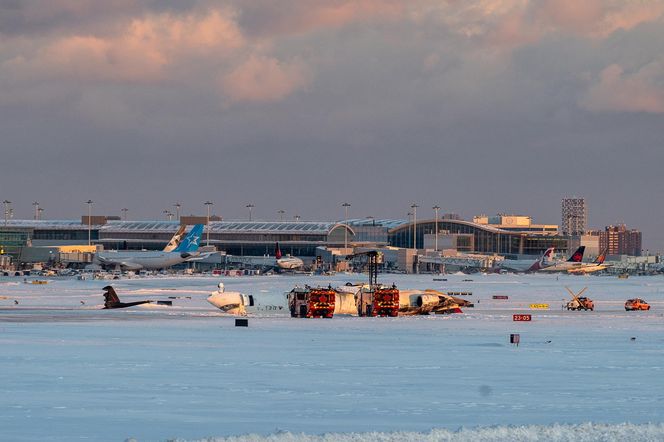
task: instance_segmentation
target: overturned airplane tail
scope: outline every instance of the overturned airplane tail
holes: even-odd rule
[[[103,294],[105,301],[104,308],[112,308],[115,306],[120,304],[120,300],[113,287],[111,286],[106,286],[102,289],[106,292]]]

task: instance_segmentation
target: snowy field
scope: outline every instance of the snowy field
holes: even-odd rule
[[[664,279],[660,277],[583,277],[547,275],[380,275],[378,280],[405,288],[429,288],[448,291],[472,291],[476,307],[457,315],[387,318],[290,319],[285,311],[266,311],[250,318],[248,328],[234,328],[234,318],[225,316],[204,300],[221,279],[197,277],[126,279],[115,281],[87,281],[52,279],[45,285],[24,284],[22,278],[0,278],[0,439],[13,441],[84,440],[187,440],[248,434],[269,435],[270,440],[307,440],[312,437],[289,434],[325,435],[314,440],[550,440],[664,440]],[[337,275],[329,277],[285,276],[222,278],[228,290],[237,290],[279,303],[294,284],[335,285],[365,280],[362,275]],[[111,283],[123,301],[175,298],[173,307],[143,306],[102,312],[102,287]],[[586,295],[595,301],[595,312],[564,312],[561,307],[569,298],[565,285],[577,292],[587,285]],[[624,312],[625,299],[641,296],[653,306],[649,312]],[[531,323],[512,322],[512,313],[532,313]],[[519,348],[509,344],[509,333],[521,333]],[[549,310],[530,311],[529,304],[549,303]],[[508,295],[509,300],[493,300],[492,295]],[[261,440],[253,436],[237,440]]]

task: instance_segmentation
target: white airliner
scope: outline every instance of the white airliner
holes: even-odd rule
[[[598,272],[606,269],[612,266],[609,264],[605,264],[605,261],[607,250],[605,250],[591,263],[580,263],[580,265],[573,267],[568,269],[567,272],[571,274],[588,274]]]
[[[276,263],[279,268],[285,270],[294,270],[304,267],[304,262],[299,258],[293,257],[289,255],[284,257],[281,253],[278,242],[276,245],[275,259],[276,257]]]
[[[501,261],[496,264],[496,270],[503,270],[517,272],[532,272],[540,270],[549,265],[553,254],[554,248],[552,247],[546,250],[541,257],[534,261],[532,259],[528,260],[505,260]]]
[[[539,270],[543,272],[568,272],[570,269],[579,268],[589,264],[584,264],[582,261],[585,250],[585,246],[580,246],[570,257],[568,260],[564,261],[556,262]]]
[[[109,267],[118,267],[124,270],[159,269],[167,268],[199,257],[197,252],[202,234],[203,230],[203,224],[197,224],[192,229],[172,251],[109,251],[101,252],[96,255],[97,260],[104,266]]]

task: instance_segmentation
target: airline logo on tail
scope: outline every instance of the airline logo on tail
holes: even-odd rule
[[[582,262],[583,257],[585,249],[585,246],[580,246],[572,255],[568,260],[568,262],[575,262],[579,263]]]
[[[596,258],[595,263],[598,264],[603,264],[606,258],[607,249],[606,251],[606,249]]]
[[[535,262],[528,270],[529,271],[536,271],[541,269],[545,267],[547,262],[550,261],[551,257],[555,248],[551,247],[546,250],[540,258],[540,259]]]
[[[275,256],[277,260],[281,259],[282,258],[282,254],[280,249],[279,246],[278,241],[276,244]]]
[[[202,224],[196,224],[192,229],[182,240],[178,247],[173,251],[181,253],[189,253],[194,252],[198,249],[200,244],[200,240],[202,236],[204,227]]]

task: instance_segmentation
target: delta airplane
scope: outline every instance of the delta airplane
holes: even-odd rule
[[[285,270],[294,270],[304,267],[304,262],[299,258],[293,257],[289,255],[283,257],[278,243],[276,243],[276,253],[275,251],[276,264],[280,269]]]
[[[543,268],[539,269],[539,271],[544,272],[566,272],[574,268],[579,268],[583,266],[582,260],[585,250],[585,246],[580,246],[570,257],[568,260],[552,264]]]
[[[504,260],[496,264],[495,270],[500,271],[504,270],[516,272],[534,272],[542,269],[549,265],[550,265],[551,259],[554,249],[552,246],[546,250],[541,257],[534,261],[532,259],[528,260]]]
[[[197,224],[191,230],[172,251],[111,251],[101,252],[97,254],[97,259],[103,266],[120,268],[124,270],[159,269],[167,268],[200,257],[200,253],[197,253],[204,228],[202,224]]]

